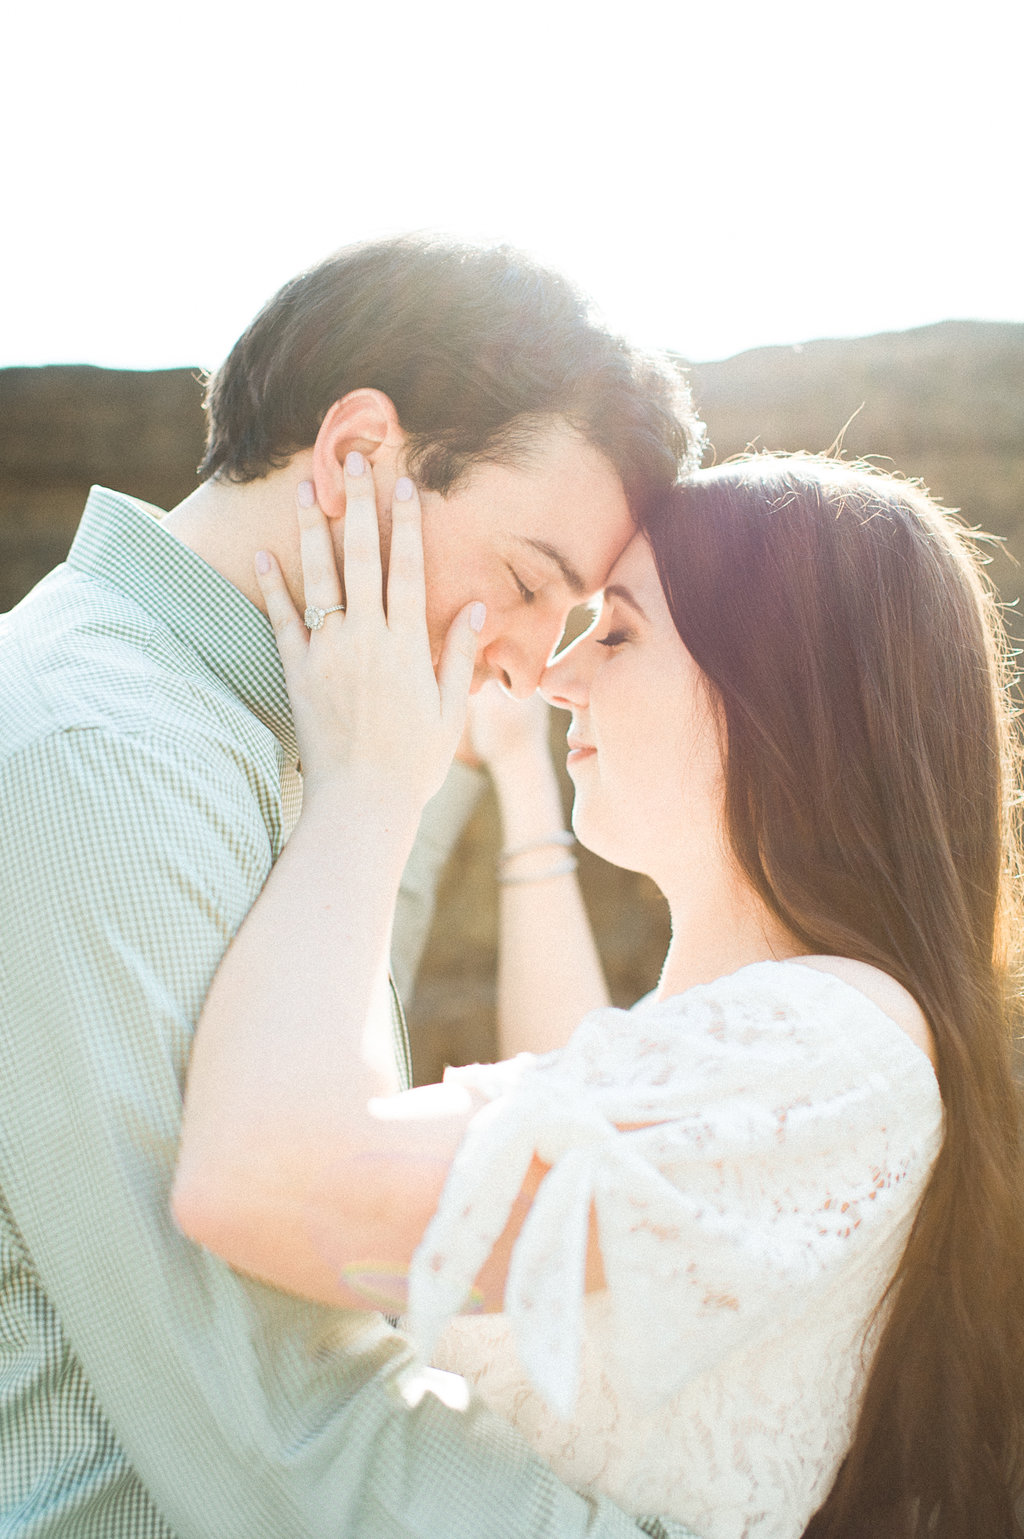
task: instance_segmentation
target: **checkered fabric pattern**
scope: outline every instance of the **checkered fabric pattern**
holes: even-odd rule
[[[26,1539],[294,1539],[311,1535],[356,1539],[637,1538],[638,1524],[607,1504],[572,1493],[502,1423],[474,1403],[466,1413],[449,1409],[424,1381],[403,1338],[378,1317],[311,1306],[239,1277],[176,1231],[168,1207],[190,1033],[219,959],[261,888],[300,808],[301,784],[285,686],[269,624],[243,596],[160,525],[158,509],[96,488],[68,559],[0,623],[0,1442],[0,1534]],[[639,1526],[650,1535],[682,1532],[652,1520]]]

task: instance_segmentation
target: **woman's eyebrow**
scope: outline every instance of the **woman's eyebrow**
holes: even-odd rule
[[[527,545],[554,564],[558,569],[571,593],[580,598],[587,596],[590,590],[586,582],[577,569],[558,548],[543,540],[520,536],[514,536],[518,543]]]
[[[604,588],[603,593],[605,600],[612,598],[620,599],[636,612],[641,619],[649,623],[647,615],[630,590],[621,584],[610,584]]]

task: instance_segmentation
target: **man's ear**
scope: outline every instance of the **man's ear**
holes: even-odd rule
[[[329,518],[341,518],[345,509],[343,473],[344,458],[350,450],[359,450],[377,470],[377,492],[390,500],[391,486],[384,486],[384,480],[394,481],[400,472],[398,458],[406,443],[406,436],[399,423],[396,408],[388,395],[376,389],[360,388],[349,393],[332,404],[325,415],[313,447],[313,474],[318,503]]]

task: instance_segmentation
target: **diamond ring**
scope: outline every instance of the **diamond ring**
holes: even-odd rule
[[[304,620],[306,627],[312,632],[322,628],[326,616],[335,612],[345,612],[346,607],[343,603],[324,608],[314,605],[310,605],[305,609]]]

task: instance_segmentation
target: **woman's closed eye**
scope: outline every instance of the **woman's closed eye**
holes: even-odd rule
[[[632,633],[626,629],[611,630],[603,638],[594,638],[599,645],[610,648],[618,647],[631,639]]]

